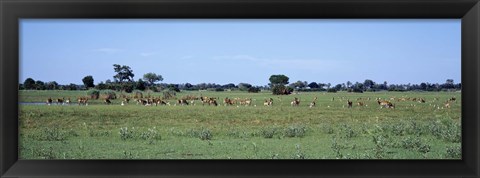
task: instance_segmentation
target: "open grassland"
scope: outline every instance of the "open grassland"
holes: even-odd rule
[[[178,98],[188,95],[218,97],[219,106],[202,105],[198,100],[195,105],[181,106],[174,106],[175,101],[171,100],[171,106],[142,106],[131,102],[124,106],[120,105],[121,99],[112,100],[112,105],[104,105],[101,100],[89,100],[89,106],[67,105],[21,105],[19,110],[20,136],[20,159],[27,159],[445,159],[461,159],[461,92],[403,92],[333,93],[315,92],[276,97],[269,92],[254,93],[238,92],[184,92],[176,93]],[[20,91],[20,102],[44,102],[49,97],[56,98],[86,96],[86,91]],[[235,98],[252,98],[252,106],[223,106],[224,97]],[[395,109],[380,107],[375,99],[389,100],[395,104]],[[394,100],[401,97],[424,98],[426,103]],[[300,99],[300,104],[297,108],[289,105],[295,96]],[[450,108],[444,108],[444,102],[452,97],[456,97]],[[268,98],[273,98],[273,106],[264,106],[263,101]],[[318,97],[315,107],[310,108],[309,104],[315,96]],[[347,99],[353,101],[353,108],[348,108]],[[161,93],[150,93],[151,96],[161,96]],[[356,104],[360,101],[365,103],[364,107]]]

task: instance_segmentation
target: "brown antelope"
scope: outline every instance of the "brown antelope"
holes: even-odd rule
[[[52,97],[49,97],[46,102],[47,105],[51,105],[53,101],[51,98]]]
[[[69,99],[68,97],[66,101],[65,99],[65,103],[68,105],[72,104],[71,103],[71,101],[70,96]]]
[[[358,102],[357,105],[360,106],[364,106],[364,102]]]
[[[209,105],[219,106],[218,105],[218,104],[216,100],[214,98],[213,100],[209,100]]]
[[[265,99],[264,104],[264,106],[272,106],[273,104],[273,99],[271,98],[269,99]]]
[[[252,99],[250,98],[246,98],[245,101],[245,106],[250,106],[252,101]]]
[[[313,100],[310,104],[309,107],[311,108],[315,106],[316,104],[316,100],[318,99],[316,95]]]
[[[233,105],[234,103],[235,102],[231,99],[229,99],[228,97],[224,99],[224,104],[225,106],[229,105]]]
[[[188,105],[188,101],[185,99],[179,99],[181,100],[177,100],[177,102],[178,104],[183,106],[184,105]]]
[[[136,99],[137,103],[137,105],[142,104],[143,105],[147,105],[148,104],[147,100],[143,99]]]
[[[87,104],[88,98],[86,97],[79,97],[77,98],[78,104],[79,105],[89,105]]]
[[[451,101],[456,101],[456,97],[452,97],[448,100]]]
[[[444,104],[445,108],[450,108],[450,101],[448,101]]]
[[[393,108],[394,110],[395,106],[395,105],[388,101],[383,101],[377,100],[378,104],[382,107],[380,108]]]
[[[124,98],[124,102],[128,104],[130,100],[130,98],[126,97]]]
[[[107,98],[104,99],[104,104],[108,104],[107,105],[111,104],[111,101]]]
[[[60,99],[59,97],[57,100],[57,105],[62,104],[63,106],[65,98],[64,97]]]
[[[299,106],[300,100],[299,99],[295,97],[293,101],[291,103],[292,106]]]
[[[419,101],[419,103],[425,103],[427,101],[423,98],[420,98]]]
[[[348,107],[348,108],[352,108],[352,106],[353,102],[348,99],[347,101]]]

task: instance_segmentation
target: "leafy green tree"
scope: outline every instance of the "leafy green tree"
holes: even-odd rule
[[[256,93],[260,92],[260,88],[256,87],[250,87],[249,89],[248,87],[248,92],[251,93]]]
[[[76,84],[70,83],[66,88],[69,90],[77,90],[77,88],[78,88]]]
[[[160,75],[158,75],[154,73],[149,72],[151,73],[147,73],[143,75],[143,79],[148,82],[150,86],[153,86],[155,82],[159,81],[163,81],[163,77]]]
[[[36,81],[31,78],[27,78],[24,82],[23,87],[28,90],[36,89],[35,82]]]
[[[289,87],[285,87],[285,85],[289,83],[289,77],[286,76],[282,74],[278,74],[280,75],[271,75],[269,79],[271,88],[272,88],[272,93],[275,95],[287,95],[291,93],[290,89],[293,90],[293,88]]]
[[[365,88],[368,88],[366,89],[370,88],[375,85],[375,82],[371,81],[373,80],[367,79],[366,79],[363,84]]]
[[[42,81],[38,80],[35,82],[35,86],[37,90],[45,90],[46,86],[45,88],[45,83]]]
[[[140,79],[136,82],[135,89],[139,90],[143,90],[142,91],[146,89],[146,83],[141,79]]]
[[[171,91],[180,92],[180,88],[179,90],[178,85],[174,84],[170,84],[166,87]]]
[[[299,80],[299,81],[296,82],[291,84],[291,87],[296,88],[302,88],[306,87],[305,83]]]
[[[308,87],[313,88],[311,89],[315,88],[319,88],[319,85],[315,82],[310,82],[312,83],[308,84]]]
[[[271,77],[269,79],[271,86],[278,85],[285,85],[289,83],[289,77],[288,77],[284,75],[280,74],[281,75],[271,75]]]
[[[108,89],[108,88],[107,84],[106,84],[102,82],[101,82],[95,86],[95,89],[99,90],[103,90]]]
[[[92,76],[90,75],[86,76],[82,79],[82,81],[87,89],[89,88],[93,88],[95,86],[94,84],[94,80]]]
[[[46,89],[49,90],[54,90],[58,88],[58,83],[54,81],[50,81],[52,82],[47,82],[45,85]]]
[[[252,87],[252,85],[247,83],[239,83],[238,86],[239,89],[243,91],[247,91],[248,89]]]
[[[114,64],[114,72],[117,74],[112,77],[114,78],[116,82],[123,83],[124,81],[131,82],[133,81],[134,74],[132,69],[128,66],[124,65],[122,66],[118,64]]]

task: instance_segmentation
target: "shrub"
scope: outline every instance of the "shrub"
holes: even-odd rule
[[[90,96],[90,99],[98,99],[100,94],[101,93],[97,90],[88,90],[87,93],[88,96]]]
[[[445,156],[448,158],[460,159],[462,155],[461,152],[462,152],[461,147],[462,146],[449,146],[451,147],[447,147],[446,150],[447,155]]]
[[[403,148],[412,150],[413,151],[417,151],[423,153],[427,153],[429,152],[431,148],[430,145],[424,143],[418,138],[417,138],[408,137],[403,140],[402,139],[402,144]]]
[[[57,127],[47,127],[42,130],[39,140],[50,141],[61,141],[66,139],[66,133],[62,131]]]
[[[341,136],[344,138],[352,138],[356,136],[357,136],[357,134],[355,130],[353,128],[346,124],[343,124],[341,128],[340,129],[340,133],[344,134]]]
[[[289,87],[286,87],[282,85],[276,85],[272,87],[272,93],[275,95],[287,95],[291,94],[292,91],[293,93],[293,88]]]
[[[305,126],[293,125],[295,126],[290,126],[287,128],[285,130],[284,136],[289,137],[301,137],[305,136],[306,131],[306,127]]]
[[[207,88],[207,91],[213,91],[220,92],[225,90],[222,88]]]
[[[273,138],[273,137],[275,134],[277,130],[276,128],[263,128],[261,132],[261,135],[265,138]]]
[[[135,138],[134,133],[135,135],[135,130],[133,126],[129,131],[128,127],[122,127],[124,128],[120,128],[120,138],[123,140],[131,139]]]
[[[105,90],[101,92],[101,98],[106,99],[116,99],[117,97],[115,91],[111,90]]]
[[[206,128],[203,128],[199,130],[191,130],[189,134],[191,137],[195,137],[200,139],[203,140],[211,140],[211,139],[213,136],[210,130]]]
[[[330,88],[326,91],[328,92],[331,93],[335,93],[338,91],[334,88]]]
[[[160,134],[157,131],[155,127],[151,128],[148,128],[147,131],[145,131],[140,134],[140,138],[144,139],[145,140],[160,140],[161,138]]]
[[[248,90],[249,93],[256,93],[260,92],[260,88],[256,87],[250,87]]]

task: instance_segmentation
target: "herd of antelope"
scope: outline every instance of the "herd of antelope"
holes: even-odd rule
[[[217,101],[220,97],[212,97],[188,95],[178,99],[176,99],[172,106],[195,105],[200,102],[203,106],[207,105],[212,106],[218,106],[219,104]],[[129,104],[131,99],[135,101],[136,105],[151,106],[166,105],[171,106],[170,101],[157,97],[152,97],[144,98],[134,97],[132,98],[124,96],[121,102],[122,106]],[[400,98],[393,97],[389,99],[376,98],[375,100],[380,108],[384,108],[395,109],[395,103],[411,101],[412,102],[425,103],[428,101],[424,98],[398,97]],[[236,105],[237,107],[242,106],[257,106],[254,103],[255,99],[249,98],[230,98],[226,97],[223,100],[223,106],[231,106]],[[57,105],[71,105],[73,101],[69,98],[62,98],[52,99],[50,96],[46,101],[47,106],[55,103]],[[457,102],[455,97],[451,97],[443,103],[443,107],[441,104],[435,104],[432,106],[438,109],[450,108],[453,102]],[[346,103],[347,108],[352,108],[355,103],[348,98],[340,97],[336,101],[334,96],[330,102],[344,102],[346,99]],[[359,107],[368,107],[367,101],[372,99],[368,97],[366,98],[356,98],[356,105]],[[89,97],[77,97],[77,104],[80,105],[88,106]],[[301,102],[300,98],[294,97],[290,103],[292,107],[299,107]],[[264,100],[264,106],[273,106],[273,98],[268,98]],[[312,101],[308,105],[309,109],[315,107],[318,98],[315,96]],[[111,98],[107,97],[102,99],[105,105],[112,105]],[[440,100],[436,97],[432,99],[434,102]],[[409,105],[415,107],[415,104],[412,103]],[[280,103],[282,98],[278,97]],[[326,106],[330,108],[330,105]]]

